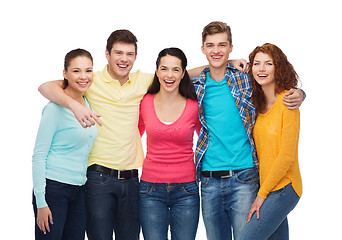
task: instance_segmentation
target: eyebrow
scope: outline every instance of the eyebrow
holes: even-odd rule
[[[270,60],[266,60],[265,62],[273,62],[273,60],[271,58]],[[262,62],[260,60],[254,59],[254,62]]]

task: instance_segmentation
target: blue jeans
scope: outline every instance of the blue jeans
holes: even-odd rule
[[[170,224],[171,238],[174,240],[195,240],[199,218],[200,203],[198,186],[196,182],[180,183],[152,183],[141,181],[140,186],[140,220],[144,237],[145,240],[168,240],[168,227]]]
[[[79,186],[71,185],[52,180],[46,179],[46,190],[45,199],[52,214],[53,224],[50,224],[50,231],[45,234],[40,230],[37,224],[37,213],[36,200],[33,194],[33,207],[35,215],[35,239],[56,240],[65,239],[76,240],[83,240],[85,236],[86,220],[85,198],[84,193],[84,186]]]
[[[89,240],[109,240],[113,239],[113,230],[115,234],[115,239],[126,240],[134,240],[139,239],[140,228],[139,221],[139,181],[137,177],[126,179],[119,179],[116,177],[110,176],[97,171],[87,170],[86,197],[87,221],[87,236]]]
[[[260,217],[258,221],[256,214],[254,213],[250,222],[244,228],[241,240],[262,240],[266,239],[279,240],[284,240],[289,239],[289,234],[288,227],[287,216],[294,208],[297,204],[300,198],[299,197],[294,190],[291,183],[282,188],[276,191],[270,193],[264,202],[260,209]]]
[[[232,229],[233,231],[234,239],[239,239],[246,222],[251,206],[255,199],[258,189],[258,174],[255,168],[250,168],[239,172],[228,178],[202,177],[201,184],[202,212],[204,225],[205,225],[207,237],[208,240],[232,240]]]

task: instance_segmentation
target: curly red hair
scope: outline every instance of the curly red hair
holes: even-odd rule
[[[249,70],[249,74],[251,79],[252,79],[253,89],[252,99],[258,113],[266,108],[266,102],[264,94],[261,87],[254,78],[252,72],[253,63],[255,57],[257,53],[261,52],[269,55],[273,59],[273,63],[275,67],[275,71],[274,75],[275,81],[275,93],[278,94],[285,90],[289,90],[292,88],[296,88],[299,80],[299,78],[291,63],[288,61],[287,57],[280,48],[273,44],[266,43],[261,46],[256,47],[249,55],[249,61],[252,65],[252,66]]]

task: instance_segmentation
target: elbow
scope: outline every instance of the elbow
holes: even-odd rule
[[[44,91],[44,83],[42,84],[38,87],[38,91],[42,94]]]

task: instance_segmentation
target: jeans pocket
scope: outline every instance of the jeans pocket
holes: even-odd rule
[[[146,195],[150,194],[153,190],[153,185],[146,182],[141,181],[140,183],[139,192],[140,195]]]
[[[245,183],[251,183],[258,182],[259,179],[258,174],[255,168],[250,168],[245,170],[244,170],[240,172],[235,175],[238,182]]]
[[[184,184],[182,187],[182,189],[185,193],[190,195],[199,194],[199,189],[197,184],[195,183],[197,182],[190,182],[192,183]]]
[[[203,177],[202,175],[201,179],[201,183],[200,181],[201,187],[201,188],[206,187],[209,183],[211,178],[207,177]]]
[[[100,172],[94,171],[88,171],[87,174],[87,185],[100,185],[104,184],[108,181],[109,177],[107,175]]]

